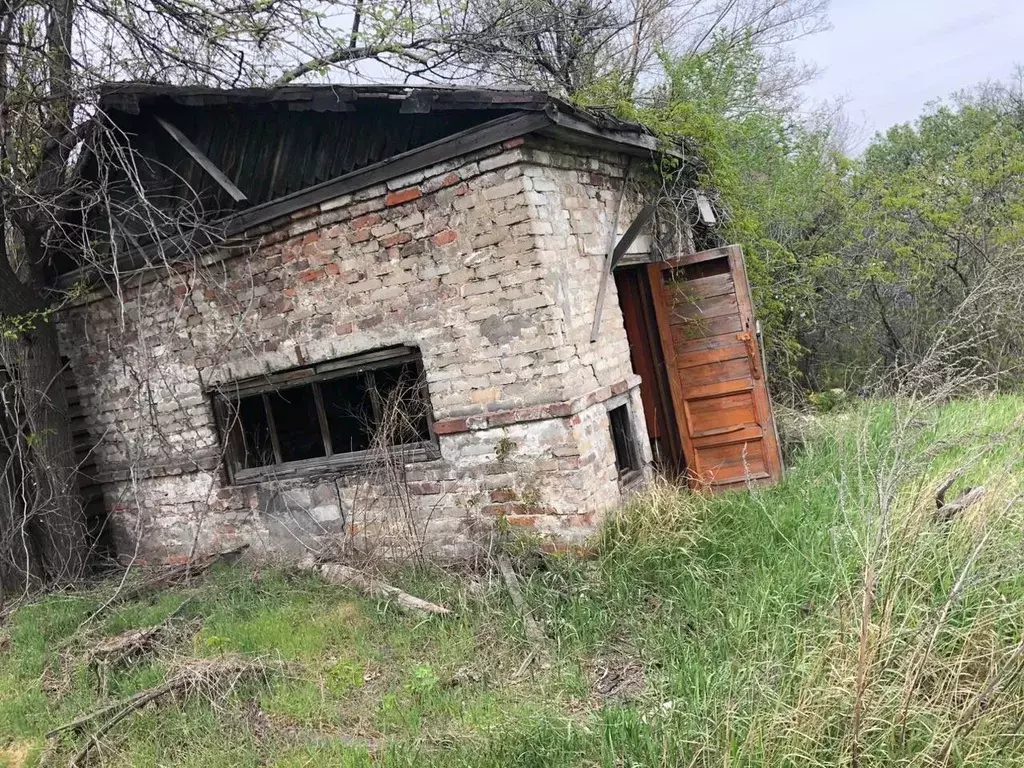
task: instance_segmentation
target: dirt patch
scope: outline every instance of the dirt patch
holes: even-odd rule
[[[277,714],[269,715],[261,710],[257,704],[253,703],[246,710],[245,717],[257,739],[270,741],[271,737],[277,742],[282,741],[292,747],[307,747],[322,748],[340,744],[349,747],[364,747],[372,756],[379,751],[382,742],[377,738],[363,735],[357,725],[351,733],[347,729],[309,728],[297,723],[289,717]]]
[[[646,688],[645,664],[639,659],[626,653],[615,653],[593,658],[588,664],[586,670],[592,697],[600,701],[608,700],[631,701],[641,698]]]
[[[16,742],[0,748],[0,766],[7,768],[21,768],[27,764],[27,761],[32,748],[32,743],[27,741]]]

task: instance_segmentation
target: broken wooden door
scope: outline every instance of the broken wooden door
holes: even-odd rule
[[[772,409],[764,372],[742,252],[736,245],[647,265],[676,419],[689,476],[694,484],[720,488],[750,482],[773,483],[782,477],[782,462]]]

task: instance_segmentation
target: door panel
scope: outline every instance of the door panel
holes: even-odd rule
[[[735,294],[731,295],[724,295],[706,298],[698,298],[690,300],[674,307],[680,316],[690,319],[730,316],[737,313],[737,307]]]
[[[782,477],[782,464],[768,390],[764,378],[751,299],[741,249],[734,245],[647,266],[679,432],[691,482],[716,488],[751,482],[774,482]]]

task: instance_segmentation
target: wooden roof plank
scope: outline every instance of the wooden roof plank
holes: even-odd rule
[[[174,125],[160,116],[154,116],[157,122],[196,162],[204,170],[237,202],[243,202],[248,200],[247,196],[203,153],[196,146],[193,142]]]

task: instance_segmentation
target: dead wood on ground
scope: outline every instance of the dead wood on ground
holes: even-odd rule
[[[234,654],[213,659],[191,660],[180,665],[171,677],[159,685],[138,692],[131,696],[83,714],[73,720],[50,731],[45,735],[48,740],[64,732],[84,733],[88,725],[98,722],[98,726],[84,737],[77,752],[70,762],[71,767],[83,766],[91,751],[100,745],[101,739],[119,723],[151,703],[170,695],[205,695],[210,698],[220,698],[228,694],[233,687],[243,680],[265,677],[269,671],[279,669],[283,666],[280,662],[268,662],[257,659],[247,659]]]
[[[935,521],[942,523],[949,522],[958,514],[964,511],[982,498],[985,493],[985,487],[969,488],[960,493],[953,501],[946,502],[946,495],[952,486],[962,475],[962,471],[957,471],[944,481],[936,491],[935,498],[936,504]]]
[[[317,573],[327,582],[341,586],[349,587],[369,597],[392,601],[401,609],[409,613],[425,616],[447,616],[453,614],[450,609],[411,595],[362,571],[345,565],[334,563],[317,563],[311,559],[300,564],[300,569]]]
[[[536,646],[540,646],[546,643],[547,638],[539,623],[533,618],[520,589],[519,580],[508,555],[504,554],[498,554],[496,563],[510,597],[521,615],[528,640]]]

